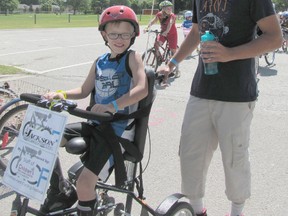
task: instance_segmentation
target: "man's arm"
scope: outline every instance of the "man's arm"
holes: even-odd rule
[[[198,46],[200,42],[198,24],[194,23],[193,22],[192,28],[187,36],[184,40],[180,47],[172,58],[173,58],[179,63],[183,60],[195,50]],[[171,62],[169,62],[168,65],[171,70],[176,66]]]
[[[248,43],[238,46],[230,48],[224,46],[214,41],[203,43],[201,49],[201,56],[205,59],[207,59],[203,61],[207,63],[214,62],[226,62],[234,60],[241,59],[252,58],[261,54],[272,51],[280,47],[282,43],[282,35],[280,26],[276,15],[272,15],[262,19],[257,22],[258,27],[260,28],[263,33],[256,39]]]

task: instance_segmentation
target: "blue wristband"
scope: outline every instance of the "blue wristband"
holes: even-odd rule
[[[116,113],[120,110],[119,109],[117,102],[115,100],[113,101],[112,102],[112,103]]]
[[[170,61],[172,63],[176,66],[179,64],[175,58],[171,58]]]

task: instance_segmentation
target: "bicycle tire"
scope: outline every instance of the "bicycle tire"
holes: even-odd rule
[[[274,63],[275,57],[275,51],[274,51],[267,53],[264,55],[266,63],[268,64],[266,65],[272,65]]]
[[[168,48],[166,55],[166,56],[165,60],[166,58],[165,62],[166,66],[168,64],[173,55],[171,50]],[[177,68],[178,67],[174,67],[172,71],[173,74],[176,70]],[[177,50],[179,48],[177,45]]]
[[[287,46],[287,40],[284,40],[282,44],[282,48],[283,52],[287,53],[287,48],[288,44]]]
[[[150,48],[149,50],[142,55],[142,60],[145,61],[145,55],[147,55],[146,62],[144,62],[144,65],[149,67],[149,68],[153,69],[156,74],[156,72],[158,67],[158,63],[156,54],[156,50],[154,48]]]
[[[0,107],[5,104],[12,100],[13,99],[18,97],[18,96],[14,91],[10,89],[6,89],[2,87],[0,87]],[[3,110],[4,112],[7,110]]]
[[[28,106],[28,104],[22,104],[13,108],[3,115],[3,116],[0,120],[0,169],[5,170],[7,166],[7,164],[11,156],[12,151],[16,143],[16,141],[15,137],[17,137]]]
[[[164,215],[175,216],[195,216],[192,206],[189,203],[185,202],[179,202],[177,203],[173,206],[172,207],[168,212],[167,214]]]
[[[255,59],[255,71],[256,75],[259,74],[260,70],[259,72],[259,62],[260,56],[256,56]]]

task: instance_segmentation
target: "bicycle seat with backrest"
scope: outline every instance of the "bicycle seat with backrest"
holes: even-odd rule
[[[151,107],[155,97],[156,93],[154,86],[155,79],[155,75],[154,71],[150,70],[145,70],[148,82],[148,95],[143,99],[139,102],[138,111],[142,109],[148,108],[149,109],[145,111],[145,115],[142,117],[136,117],[135,120],[135,136],[133,144],[135,145],[142,156],[143,156],[145,145],[148,126],[149,116]],[[88,145],[84,140],[82,137],[77,137],[68,141],[65,146],[67,152],[73,154],[83,154],[86,150],[88,146]],[[131,155],[126,152],[124,154],[124,159],[133,162],[139,162],[139,159],[135,158],[134,155]]]

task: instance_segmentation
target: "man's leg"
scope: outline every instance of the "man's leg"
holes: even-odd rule
[[[245,200],[250,197],[251,191],[251,176],[248,147],[249,149],[250,127],[253,116],[253,113],[255,102],[232,103],[226,102],[218,102],[215,108],[215,112],[217,115],[216,125],[218,130],[220,146],[224,168],[226,187],[226,194],[229,200],[232,202],[231,207],[231,215],[241,215],[242,210],[244,207]]]
[[[190,96],[186,109],[183,122],[182,127],[179,151],[182,181],[182,192],[189,197],[190,203],[195,204],[194,208],[197,208],[196,215],[204,215],[207,213],[202,210],[200,205],[205,194],[205,187],[207,171],[214,152],[218,145],[218,141],[213,123],[210,118],[210,106],[211,101]]]

